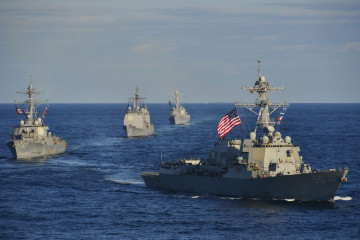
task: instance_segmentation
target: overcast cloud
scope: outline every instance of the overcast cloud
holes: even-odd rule
[[[253,85],[257,74],[257,60],[262,59],[262,73],[273,86],[284,84],[286,90],[277,97],[286,99],[290,102],[360,102],[359,92],[360,82],[357,78],[360,74],[360,2],[355,0],[332,1],[328,0],[318,1],[208,1],[145,1],[81,1],[1,0],[0,5],[0,102],[12,102],[20,97],[15,92],[26,88],[32,74],[33,85],[45,91],[43,98],[62,103],[102,102],[109,103],[125,102],[133,95],[136,85],[140,87],[140,93],[150,103],[166,103],[177,88],[186,102],[224,102],[245,101],[252,98],[240,89],[244,84]]]

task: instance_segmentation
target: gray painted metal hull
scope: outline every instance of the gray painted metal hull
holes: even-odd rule
[[[59,154],[64,153],[68,144],[64,141],[61,141],[56,144],[52,143],[51,141],[43,142],[18,141],[16,140],[14,141],[9,141],[8,140],[7,145],[11,152],[14,157],[20,159],[28,159],[37,157],[41,157]]]
[[[128,137],[143,137],[151,135],[154,133],[154,127],[155,126],[151,125],[147,128],[143,128],[145,129],[139,128],[137,128],[133,126],[123,126],[124,130],[125,130]]]
[[[157,172],[144,172],[142,176],[146,184],[149,188],[153,188],[196,193],[248,198],[273,199],[294,199],[304,201],[333,201],[335,195],[342,182],[345,170],[337,170],[335,171],[327,171],[293,175],[285,175],[276,177],[247,179],[230,178],[188,175],[160,174]]]
[[[177,115],[169,117],[169,120],[171,124],[180,125],[188,123],[190,120],[190,115]]]

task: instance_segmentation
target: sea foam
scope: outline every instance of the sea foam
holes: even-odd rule
[[[343,197],[339,196],[335,196],[334,199],[336,201],[338,200],[349,201],[353,199],[349,196]]]

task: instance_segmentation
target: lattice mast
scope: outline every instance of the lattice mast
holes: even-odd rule
[[[290,105],[287,102],[283,103],[282,102],[278,103],[273,103],[267,98],[267,94],[270,94],[276,91],[284,90],[284,87],[270,87],[264,76],[261,75],[260,60],[258,60],[258,73],[257,80],[255,83],[254,87],[244,86],[241,88],[244,90],[249,90],[251,94],[255,94],[259,96],[258,100],[251,104],[242,104],[236,103],[235,106],[238,107],[242,107],[246,108],[258,116],[254,132],[256,133],[259,124],[264,131],[264,134],[268,132],[269,127],[273,127],[277,122],[269,116],[280,107],[286,107]],[[260,107],[259,112],[257,112],[253,109],[256,107]]]
[[[28,105],[26,113],[27,119],[31,120],[30,121],[34,119],[37,119],[37,114],[36,107],[37,107],[42,103],[46,103],[49,101],[47,100],[41,101],[33,100],[35,99],[33,98],[43,92],[39,91],[37,91],[32,85],[32,78],[30,75],[30,84],[27,89],[26,91],[17,91],[17,94],[21,94],[29,96],[28,97],[28,99],[24,101],[15,101],[16,104],[26,104]],[[34,105],[37,104],[37,106]]]
[[[139,97],[138,90],[139,92],[139,89],[137,85],[136,90],[135,97],[131,98],[129,98],[130,102],[134,103],[133,104],[133,110],[139,110],[140,108],[141,101],[145,99],[146,98],[143,98]]]
[[[175,103],[176,109],[179,109],[180,105],[179,100],[179,93],[176,89],[175,94]]]

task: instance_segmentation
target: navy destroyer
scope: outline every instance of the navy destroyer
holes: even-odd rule
[[[130,98],[130,102],[134,105],[132,106],[134,107],[128,106],[125,114],[123,125],[124,130],[125,130],[128,137],[143,137],[151,135],[154,133],[154,125],[150,121],[150,115],[146,105],[140,103],[144,98],[139,97],[139,90],[136,86],[136,92],[134,97]]]
[[[172,108],[169,114],[169,120],[171,124],[180,125],[188,123],[190,120],[190,115],[189,115],[184,107],[180,105],[179,97],[179,93],[176,89],[175,94],[175,107]]]
[[[253,87],[245,86],[241,89],[247,90],[258,96],[258,100],[252,104],[242,104],[236,103],[233,111],[224,117],[221,122],[228,121],[226,127],[219,125],[218,132],[221,137],[210,151],[208,159],[183,159],[177,162],[167,162],[161,161],[159,172],[143,172],[142,176],[147,186],[151,188],[207,194],[247,198],[284,200],[288,199],[304,201],[334,201],[334,197],[341,183],[345,182],[348,169],[311,170],[310,164],[304,164],[303,159],[299,154],[300,148],[293,144],[289,136],[282,137],[281,133],[273,128],[278,120],[270,117],[277,109],[290,106],[286,103],[273,103],[267,98],[268,94],[284,88],[270,87],[264,76],[261,75],[260,64],[259,60],[258,77]],[[236,139],[226,140],[224,134],[230,129],[229,125],[237,125],[241,124],[236,111],[239,108],[245,108],[258,116],[254,130],[247,139]],[[262,130],[257,133],[258,128]]]
[[[34,100],[34,96],[38,95],[40,92],[35,90],[32,85],[32,80],[30,80],[30,84],[27,89],[27,91],[18,91],[17,94],[23,94],[28,96],[27,100],[20,102],[14,102],[18,104],[27,104],[27,110],[24,111],[16,105],[16,109],[17,113],[25,116],[25,119],[21,120],[18,126],[13,127],[13,131],[10,135],[11,140],[7,142],[7,145],[14,157],[20,159],[29,159],[31,158],[48,156],[65,152],[67,145],[65,141],[47,131],[50,129],[43,121],[41,117],[37,118],[37,112],[34,104],[39,104],[47,101],[38,101]]]

